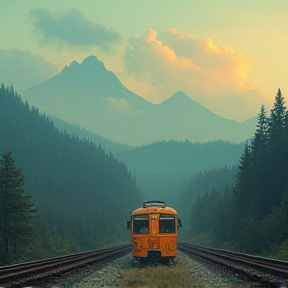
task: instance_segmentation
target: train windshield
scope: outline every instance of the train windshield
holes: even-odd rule
[[[159,223],[159,232],[162,233],[176,233],[175,224],[175,215],[160,214]]]
[[[138,234],[145,234],[149,233],[149,215],[136,215],[134,216],[133,217],[133,233]]]

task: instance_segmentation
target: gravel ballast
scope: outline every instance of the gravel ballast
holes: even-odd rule
[[[211,264],[200,261],[190,257],[178,250],[176,260],[176,264],[170,264],[173,265],[180,265],[185,268],[192,280],[192,283],[198,283],[196,287],[202,288],[223,287],[233,288],[236,287],[243,288],[254,287],[247,282],[243,281],[226,271]],[[88,288],[92,288],[107,287],[105,288],[119,287],[121,284],[123,272],[126,270],[136,268],[139,264],[135,263],[134,259],[131,253],[130,253],[115,260],[92,269],[88,274],[80,276],[70,280],[66,283],[62,283],[61,285],[55,285],[54,288],[66,287],[81,288],[83,287]]]

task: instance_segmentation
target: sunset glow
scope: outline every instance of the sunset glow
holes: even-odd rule
[[[107,69],[115,73],[124,85],[133,92],[153,103],[160,103],[168,99],[177,91],[183,91],[190,97],[219,115],[232,118],[238,121],[244,121],[258,113],[263,102],[269,111],[278,88],[282,88],[283,96],[287,93],[287,84],[288,2],[279,0],[271,2],[267,0],[255,0],[260,5],[252,4],[246,0],[232,4],[229,0],[223,0],[211,3],[183,0],[180,7],[176,2],[154,2],[148,1],[140,5],[126,1],[105,3],[101,1],[84,1],[80,4],[76,1],[50,1],[44,4],[34,0],[25,1],[2,1],[0,13],[0,29],[5,40],[0,43],[0,73],[1,81],[13,85],[17,91],[21,92],[54,76],[74,61],[82,62],[88,55],[95,55],[103,62]],[[28,70],[25,74],[21,69]]]

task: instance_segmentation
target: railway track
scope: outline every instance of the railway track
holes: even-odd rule
[[[128,253],[131,252],[131,243],[121,245],[109,248],[74,254],[66,256],[47,259],[43,260],[35,261],[8,266],[0,267],[0,284],[9,284],[17,282],[21,282],[26,281],[30,279],[34,279],[45,276],[63,272],[90,264],[95,263],[100,263],[106,260],[115,258]]]
[[[0,267],[0,284],[6,284],[6,287],[27,287],[27,283],[31,286],[36,286],[37,280],[47,284],[51,280],[52,276],[59,275],[63,276],[64,280],[75,274],[80,273],[78,269],[88,269],[84,267],[90,264],[100,264],[131,252],[131,243],[109,248],[70,255],[61,257],[53,258],[4,267]],[[227,251],[190,245],[183,243],[178,243],[178,249],[188,255],[193,256],[198,260],[200,258],[210,262],[226,270],[232,271],[240,277],[248,280],[254,283],[258,287],[287,287],[288,271],[288,262],[275,260]],[[49,286],[39,286],[42,287],[51,287]]]
[[[248,279],[253,282],[258,282],[266,286],[263,287],[287,287],[288,281],[288,261],[282,261],[261,257],[254,256],[245,254],[222,250],[215,249],[196,246],[191,245],[183,243],[178,243],[178,249],[183,252],[189,255],[193,255],[215,264],[223,267],[228,270],[232,271],[237,274],[244,278]]]

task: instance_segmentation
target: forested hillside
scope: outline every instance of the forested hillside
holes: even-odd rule
[[[216,169],[206,170],[191,176],[181,197],[179,197],[179,213],[181,213],[182,222],[187,225],[183,225],[183,232],[181,232],[181,236],[187,239],[188,238],[196,236],[204,232],[210,231],[216,219],[216,213],[218,213],[219,202],[221,194],[225,189],[225,193],[231,189],[232,185],[235,185],[235,177],[237,173],[237,166],[235,165],[231,167],[224,167]],[[207,239],[208,241],[203,244],[205,244],[210,241]]]
[[[85,129],[75,125],[72,125],[58,118],[52,117],[53,124],[62,131],[67,131],[70,135],[74,135],[81,139],[85,138],[95,143],[101,143],[102,148],[106,151],[110,151],[119,159],[125,163],[133,175],[135,174],[137,178],[137,184],[143,193],[146,200],[157,199],[162,199],[177,209],[181,209],[183,205],[178,205],[180,192],[186,184],[187,180],[193,175],[203,171],[222,168],[226,166],[231,167],[236,165],[245,147],[245,143],[234,143],[221,140],[203,143],[192,143],[188,140],[184,141],[177,141],[173,140],[156,142],[140,147],[124,145],[112,142],[96,134],[91,133]]]
[[[38,208],[38,218],[34,221],[41,224],[41,232],[37,235],[43,240],[33,243],[39,247],[31,250],[35,252],[46,251],[43,255],[48,253],[62,253],[95,248],[128,239],[128,234],[126,230],[126,221],[130,214],[143,200],[142,195],[137,187],[135,178],[131,175],[126,166],[111,154],[107,155],[101,147],[87,141],[72,137],[55,129],[53,123],[44,115],[40,115],[37,109],[29,107],[28,103],[23,104],[19,96],[10,88],[5,88],[3,83],[0,90],[0,153],[11,151],[16,163],[21,168],[25,176],[25,193],[32,195]],[[31,243],[35,240],[31,239]]]
[[[210,239],[209,244],[247,252],[271,256],[288,260],[288,134],[288,112],[280,89],[279,89],[269,116],[267,116],[263,105],[258,116],[258,124],[254,136],[246,146],[240,159],[234,185],[211,190],[191,204],[191,230],[196,238],[201,239],[200,235],[206,235],[202,239]],[[204,216],[209,214],[211,222]]]
[[[117,157],[127,164],[131,171],[137,175],[137,182],[139,186],[148,200],[154,197],[165,200],[176,208],[181,211],[183,205],[178,205],[182,191],[192,175],[196,175],[201,171],[217,170],[224,167],[232,167],[236,165],[245,147],[245,143],[233,143],[225,141],[217,141],[202,143],[192,143],[189,141],[171,141],[163,141],[154,143],[128,151],[115,151]]]

